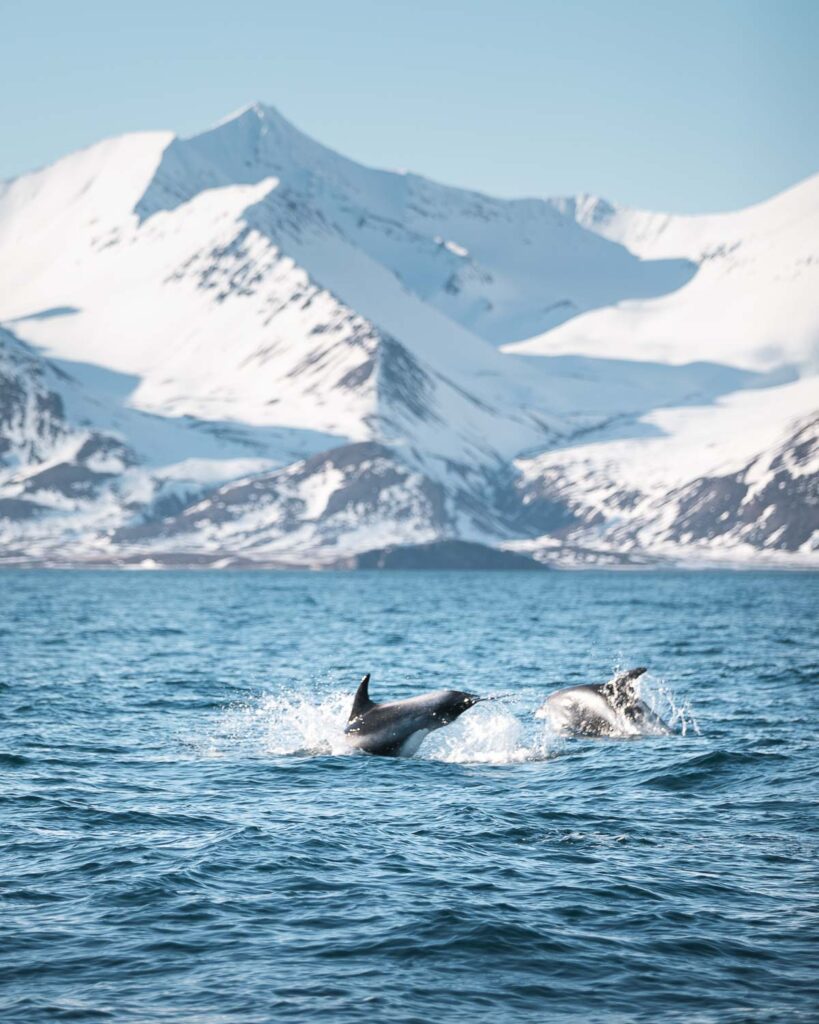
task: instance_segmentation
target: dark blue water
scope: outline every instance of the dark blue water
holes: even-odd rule
[[[5,1022],[90,1021],[245,1024],[270,1021],[796,1021],[817,1019],[817,812],[817,618],[819,575],[775,574],[289,574],[6,572],[0,580],[0,1017]],[[481,705],[427,740],[415,758],[403,761],[348,754],[341,733],[351,693],[366,670],[376,700],[446,686],[516,694],[507,704]],[[686,734],[626,741],[572,741],[555,738],[531,714],[551,688],[568,682],[603,681],[616,666],[649,664],[647,695]]]

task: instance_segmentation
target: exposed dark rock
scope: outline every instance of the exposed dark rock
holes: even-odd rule
[[[204,524],[220,525],[238,521],[250,511],[264,508],[266,521],[283,535],[305,525],[313,525],[327,542],[333,542],[354,524],[391,518],[395,522],[419,522],[424,529],[444,530],[449,527],[446,491],[440,484],[411,470],[388,448],[376,442],[358,442],[318,454],[297,465],[262,474],[197,495],[181,508],[163,517],[143,512],[135,521],[117,530],[112,538],[115,542],[126,544],[193,534]],[[309,488],[313,479],[332,472],[341,477],[328,493],[326,503],[316,512],[308,514],[302,488]]]
[[[338,382],[340,387],[350,390],[355,390],[367,382],[371,377],[376,367],[376,360],[373,358],[369,358],[360,365],[347,372]]]
[[[757,547],[772,545],[781,550],[796,551],[819,530],[819,474],[793,477],[786,473],[779,473],[743,507],[742,520],[748,527],[743,536],[746,541]]]
[[[45,450],[66,433],[63,402],[59,394],[49,388],[46,375],[59,379],[66,377],[8,330],[0,328],[0,458],[6,456],[13,457],[13,448],[24,462],[38,462],[42,457]]]
[[[84,463],[95,456],[113,456],[121,460],[124,466],[135,465],[137,460],[132,450],[116,438],[98,433],[93,433],[82,444],[75,457],[75,462]]]
[[[402,484],[406,478],[406,474],[399,471],[392,463],[382,462],[360,468],[351,479],[332,492],[328,499],[324,512],[324,516],[331,516],[338,512],[352,509],[358,506],[372,506],[376,504],[380,495],[385,489]]]
[[[333,468],[343,472],[347,471],[359,465],[363,462],[379,459],[393,459],[393,453],[386,446],[374,441],[365,441],[350,444],[331,449],[308,458],[298,472],[297,477],[301,479],[312,475],[316,472],[328,468]]]
[[[68,497],[87,497],[93,494],[101,484],[111,479],[116,474],[96,472],[83,465],[63,462],[41,471],[27,478],[24,487],[25,493],[34,493],[47,490],[56,491]]]
[[[159,491],[150,505],[146,508],[139,509],[143,523],[155,522],[171,518],[177,515],[196,501],[201,499],[206,489],[197,485],[192,485],[183,492],[172,490],[167,493]]]
[[[379,404],[403,409],[416,419],[424,421],[436,421],[437,417],[431,412],[434,384],[431,378],[400,343],[386,334],[379,343],[377,356]]]
[[[553,479],[550,475],[524,482],[508,473],[505,477],[501,474],[497,486],[497,502],[512,532],[525,536],[532,537],[548,534],[558,537],[563,537],[580,527],[597,525],[603,518],[599,512],[591,512],[566,494],[560,479]]]
[[[38,414],[43,417],[48,417],[54,420],[63,420],[65,415],[63,401],[57,393],[50,391],[36,395],[36,404]]]
[[[735,527],[737,512],[747,492],[747,486],[742,479],[742,473],[731,476],[700,479],[674,495],[679,510],[676,520],[668,532],[668,538],[679,542],[684,536],[697,539],[712,538],[729,532]]]
[[[677,504],[678,513],[668,535],[669,539],[683,543],[693,540],[710,540],[730,534],[757,548],[771,547],[787,551],[796,551],[819,530],[819,473],[794,472],[804,467],[819,449],[819,419],[802,425],[766,466],[760,466],[756,460],[740,472],[719,477],[701,478],[671,495],[671,500]],[[762,486],[754,483],[755,474],[766,480]]]
[[[714,478],[702,478],[683,491],[675,494],[680,511],[667,536],[674,541],[711,540],[742,529],[742,539],[755,547],[773,546],[779,550],[796,551],[819,529],[819,475],[813,474],[795,477],[783,470],[773,476],[765,486],[748,497],[751,488],[741,474]]]

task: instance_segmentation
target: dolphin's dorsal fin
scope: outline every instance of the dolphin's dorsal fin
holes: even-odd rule
[[[647,667],[637,667],[618,674],[611,682],[614,687],[620,686],[626,683],[631,682],[640,677],[647,672]]]
[[[618,674],[614,678],[604,685],[606,691],[612,695],[616,699],[634,699],[636,696],[636,691],[630,684],[647,672],[647,667],[637,667]]]
[[[350,720],[360,716],[374,706],[374,702],[369,698],[368,688],[370,680],[370,675],[368,672],[363,678],[358,688],[354,698],[350,716]]]

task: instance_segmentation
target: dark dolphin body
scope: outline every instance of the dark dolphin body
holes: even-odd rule
[[[372,754],[388,756],[410,756],[415,753],[427,734],[454,721],[464,712],[484,698],[463,691],[443,690],[403,700],[375,704],[369,697],[368,689],[370,674],[363,678],[354,699],[349,720],[345,730],[348,741],[354,747]]]
[[[536,713],[537,717],[548,719],[556,730],[566,735],[588,737],[612,737],[642,734],[662,735],[671,733],[669,726],[650,709],[640,697],[638,680],[647,670],[644,666],[621,673],[607,683],[565,688],[552,693]]]

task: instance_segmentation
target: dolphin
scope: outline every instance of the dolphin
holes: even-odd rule
[[[638,679],[648,670],[644,667],[638,667],[619,674],[606,683],[565,688],[552,693],[535,713],[536,717],[547,719],[555,730],[565,735],[587,737],[619,737],[640,734],[669,735],[671,728],[640,699]]]
[[[376,704],[370,699],[368,689],[370,678],[368,673],[363,678],[355,695],[345,734],[349,743],[354,747],[372,754],[387,756],[410,756],[416,752],[424,739],[430,732],[452,723],[464,712],[482,700],[493,699],[455,690],[442,690],[406,699]]]

